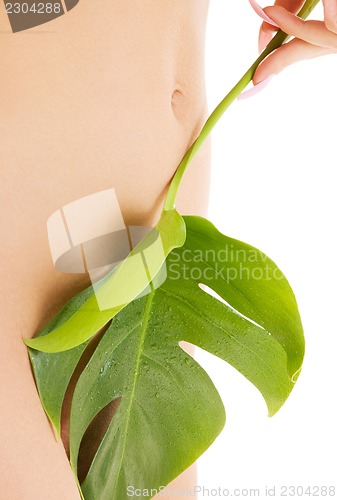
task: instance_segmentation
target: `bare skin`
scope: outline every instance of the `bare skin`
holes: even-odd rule
[[[203,52],[208,0],[99,0],[82,0],[74,10],[48,24],[14,35],[10,32],[5,12],[0,9],[0,62],[1,66],[0,121],[1,140],[0,151],[0,223],[2,242],[0,249],[1,326],[0,339],[0,395],[2,403],[0,414],[1,443],[0,454],[0,485],[4,498],[31,500],[74,500],[80,497],[62,444],[57,442],[39,401],[22,336],[32,336],[75,294],[88,284],[88,276],[62,274],[52,266],[46,229],[47,218],[55,211],[66,204],[93,193],[113,187],[116,191],[126,224],[154,224],[158,218],[168,184],[182,156],[200,130],[207,114],[204,81]],[[209,144],[206,144],[187,172],[176,206],[183,213],[206,214],[209,177]],[[180,485],[194,486],[195,470],[191,469],[178,479]]]

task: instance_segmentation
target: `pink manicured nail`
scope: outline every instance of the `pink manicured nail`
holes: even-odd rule
[[[280,28],[279,27],[276,22],[271,19],[264,11],[261,7],[256,1],[257,0],[249,0],[249,2],[256,13],[264,20],[270,24],[278,28]]]
[[[256,94],[266,87],[274,75],[270,75],[270,76],[260,82],[251,88],[243,92],[239,95],[238,100],[240,100],[248,98]]]
[[[273,37],[274,35],[274,33],[270,31],[267,31],[267,32],[261,29],[260,28],[260,32],[258,42],[258,49],[260,54],[266,47]],[[262,27],[264,26],[263,24]]]

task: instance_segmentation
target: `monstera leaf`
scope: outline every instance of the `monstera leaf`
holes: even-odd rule
[[[128,498],[127,487],[132,484],[143,491],[143,498],[151,498],[151,489],[167,484],[197,459],[211,444],[224,426],[225,412],[220,398],[211,380],[199,364],[178,345],[180,341],[187,341],[217,356],[232,365],[259,389],[266,401],[270,415],[274,414],[289,396],[302,364],[304,345],[301,323],[294,295],[286,279],[274,263],[257,249],[223,235],[208,221],[200,217],[185,216],[186,240],[183,246],[172,251],[164,264],[168,276],[159,288],[154,287],[141,297],[132,301],[115,315],[78,380],[72,400],[70,424],[70,460],[76,475],[79,450],[84,434],[95,417],[111,402],[118,399],[120,403],[95,455],[81,488],[86,500],[123,500]],[[89,341],[64,352],[48,353],[30,349],[30,356],[43,406],[58,431],[64,394],[78,362]],[[95,297],[90,287],[70,302],[53,322],[37,338],[48,338],[48,332],[60,330]],[[205,285],[218,294],[219,299],[208,294],[200,285]]]

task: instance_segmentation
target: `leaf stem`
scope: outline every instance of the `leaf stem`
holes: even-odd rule
[[[163,210],[165,211],[174,209],[176,198],[184,173],[201,146],[209,135],[224,113],[228,108],[241,93],[252,79],[255,72],[260,63],[273,51],[282,45],[289,37],[289,35],[280,30],[274,37],[257,59],[239,81],[213,111],[205,123],[199,135],[188,150],[179,165],[170,184],[164,204]],[[304,19],[308,16],[319,2],[319,0],[307,0],[298,15],[300,18]]]

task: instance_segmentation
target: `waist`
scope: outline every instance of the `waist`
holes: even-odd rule
[[[114,2],[109,25],[107,21],[89,23],[92,4],[87,14],[72,25],[70,13],[55,21],[55,32],[44,35],[14,35],[0,49],[4,65],[2,83],[5,90],[0,97],[1,119],[0,171],[1,175],[0,197],[3,210],[0,216],[0,227],[4,244],[0,250],[2,294],[5,298],[0,315],[18,318],[21,335],[31,335],[73,295],[90,282],[86,275],[69,275],[58,272],[54,267],[51,259],[47,232],[47,221],[50,215],[68,203],[109,188],[115,189],[126,224],[152,225],[158,217],[168,183],[184,153],[199,131],[206,116],[203,68],[203,24],[189,6],[192,20],[189,24],[187,11],[179,14],[179,2],[135,2],[131,2]],[[189,196],[193,207],[202,190],[202,186]],[[81,0],[78,9],[91,5],[85,0]],[[105,6],[111,8],[111,2],[101,1]],[[192,2],[185,1],[183,9]],[[161,8],[167,9],[165,18]],[[77,15],[77,7],[72,15]]]

